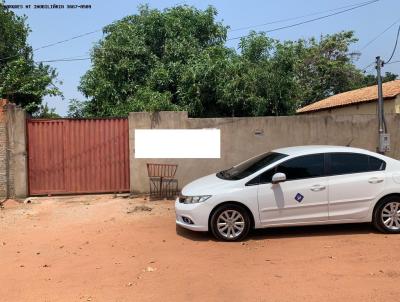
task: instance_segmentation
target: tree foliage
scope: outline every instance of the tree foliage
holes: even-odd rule
[[[316,38],[293,41],[282,41],[271,39],[263,33],[252,32],[240,40],[238,51],[225,46],[228,27],[216,20],[217,12],[212,6],[202,11],[190,6],[177,6],[163,10],[151,9],[147,6],[140,6],[138,14],[126,17],[104,28],[104,38],[91,50],[92,67],[82,78],[79,88],[88,100],[84,102],[74,101],[70,107],[70,116],[121,116],[133,111],[187,110],[193,117],[283,115],[294,113],[299,107],[337,93],[364,86],[372,82],[353,64],[358,55],[349,53],[349,46],[356,41],[353,31],[341,32]]]
[[[224,44],[226,37],[226,27],[215,21],[216,10],[211,7],[203,11],[184,6],[168,9],[163,12],[141,5],[139,14],[127,17],[104,28],[105,38],[96,45],[92,51],[93,67],[82,78],[80,88],[84,95],[90,98],[85,110],[88,114],[99,116],[108,116],[123,115],[130,111],[141,111],[174,110],[185,109],[196,115],[198,111],[207,111],[204,107],[199,108],[198,104],[202,104],[206,87],[198,87],[205,84],[210,87],[212,82],[206,83],[205,78],[216,81],[216,74],[212,74],[216,66],[205,66],[204,59],[211,63],[220,63],[220,59],[226,57],[220,53],[226,51]],[[209,103],[215,103],[215,94],[207,91],[208,95],[214,97]],[[197,75],[203,68],[207,67],[207,74]]]
[[[367,86],[376,85],[377,83],[377,77],[378,76],[369,74],[364,77],[364,81],[363,85]],[[381,76],[382,82],[385,82],[392,81],[396,79],[397,79],[398,75],[390,72],[385,72],[385,74]]]
[[[43,103],[45,104],[40,104],[38,110],[32,115],[36,118],[42,118],[46,119],[57,118],[61,118],[61,116],[55,112],[55,108],[50,108],[47,103]]]
[[[360,55],[355,53],[349,53],[349,46],[357,40],[351,30],[346,32],[341,32],[331,35],[322,36],[318,42],[314,37],[307,41],[301,40],[298,42],[301,52],[297,69],[298,82],[301,89],[299,96],[302,101],[302,105],[308,104],[338,93],[354,89],[360,87],[363,83],[363,74],[360,70],[356,68],[352,61]]]
[[[26,18],[18,16],[8,10],[0,1],[0,98],[6,98],[15,103],[20,105],[30,113],[34,113],[40,110],[43,97],[47,95],[61,95],[60,91],[53,83],[56,77],[56,71],[49,66],[42,64],[36,64],[33,60],[33,54],[32,49],[27,42],[27,38],[30,31],[26,23]]]

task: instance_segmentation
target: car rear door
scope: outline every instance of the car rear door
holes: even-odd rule
[[[327,188],[328,184],[324,166],[324,154],[313,154],[311,155],[301,156],[287,160],[276,167],[260,175],[258,187],[258,199],[261,224],[266,225],[284,225],[308,223],[312,223],[318,221],[328,221],[328,192]],[[278,172],[285,173],[287,181],[276,184],[271,184],[272,175]]]
[[[329,188],[329,220],[361,220],[367,216],[372,202],[383,191],[385,184],[385,171],[386,163],[382,160],[369,155],[357,153],[345,152],[340,153],[327,153],[327,172],[329,175],[329,180],[328,184]]]

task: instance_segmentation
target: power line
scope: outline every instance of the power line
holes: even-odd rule
[[[395,44],[391,55],[388,61],[387,62],[383,62],[383,64],[388,64],[388,65],[400,62],[400,60],[390,62],[391,60],[392,59],[397,47],[400,30],[400,24],[397,32]],[[400,19],[398,19],[388,27],[381,33],[365,45],[361,50],[363,49],[374,41],[378,38],[384,33],[400,21]],[[364,72],[366,72],[368,68],[374,64],[376,62],[372,62],[364,68],[361,70]]]
[[[365,72],[372,67],[373,64],[374,66],[375,62],[373,62],[369,64],[360,70],[362,70],[362,72]],[[385,63],[385,65],[389,65],[397,63],[400,63],[400,60],[395,60],[397,61],[393,61],[391,62]]]
[[[96,33],[102,31],[102,29],[99,29],[97,30],[81,34],[70,38],[52,43],[45,45],[39,47],[32,50],[34,52],[38,50],[50,47],[64,43],[77,39],[83,37]],[[13,55],[8,57],[2,58],[0,58],[0,61],[3,61],[9,59],[14,58],[19,56],[19,54],[15,55]]]
[[[364,73],[376,62],[372,62],[366,66],[365,67],[361,69],[363,73],[364,71]]]
[[[54,59],[50,59],[38,60],[34,62],[37,63],[50,62],[63,61],[68,61],[77,59],[78,60],[89,59],[88,55],[91,53],[87,52],[86,53],[79,55]]]
[[[400,63],[400,60],[396,60],[396,61],[385,63],[385,65],[395,64],[396,63]]]
[[[326,15],[320,17],[307,20],[289,25],[276,28],[269,30],[263,32],[267,33],[276,31],[284,29],[290,28],[308,23],[309,23],[323,19],[337,15],[363,7],[374,3],[379,1],[381,0],[374,0],[356,6],[348,9],[342,10],[338,12]],[[240,36],[228,39],[226,40],[229,41],[239,39],[249,36],[250,35],[242,35],[244,36]]]
[[[280,19],[273,21],[265,23],[255,25],[251,26],[247,26],[228,30],[229,32],[233,32],[238,31],[250,29],[257,27],[261,27],[264,26],[269,25],[286,22],[304,18],[312,16],[335,11],[348,8],[351,7],[358,6],[358,5],[371,3],[371,1],[366,1],[368,2],[357,3],[349,5],[339,7],[332,9],[311,13],[300,16],[282,19]]]
[[[86,36],[102,31],[102,29],[98,29],[98,30],[93,31],[82,34],[72,37],[68,39],[63,40],[49,44],[33,49],[33,51],[35,51],[46,48],[54,46],[60,44],[68,42],[72,40],[73,40]]]
[[[334,13],[316,18],[293,24],[286,26],[284,26],[266,31],[264,32],[271,32],[293,27],[312,22],[330,17],[336,15],[350,11],[379,1],[381,0],[374,0],[370,1],[341,7],[325,11],[313,13],[307,15],[285,19],[275,21],[268,23],[257,25],[250,27],[243,28],[231,30],[232,31],[240,30],[260,26],[277,23],[302,18],[308,16],[320,14],[324,12],[333,11],[344,8],[350,7],[350,8]],[[45,45],[41,46],[37,48],[33,49],[33,52],[46,48],[61,44],[83,37],[102,31],[102,29],[98,29],[90,32],[85,33],[66,39]],[[49,60],[38,61],[41,62],[58,62],[65,61],[63,62],[72,61],[87,60],[91,58],[76,59],[66,58],[61,59]],[[4,58],[0,58],[0,61],[6,60],[11,58],[18,57],[19,54]],[[242,36],[229,39],[227,41],[238,39],[249,35]]]
[[[372,39],[362,47],[359,51],[361,51],[368,47],[368,46],[374,42],[390,29],[400,21],[400,18],[399,18],[383,31],[377,35],[377,36]]]
[[[36,63],[42,63],[59,62],[65,62],[80,61],[92,59],[89,57],[85,57],[87,58],[78,58],[72,59],[74,58],[68,59],[69,58],[61,59],[47,60],[39,61],[34,62]]]
[[[399,25],[398,29],[395,43],[392,53],[388,61],[387,59],[387,62],[384,63],[389,63],[391,60],[392,59],[397,47],[398,41],[400,31],[400,27]]]
[[[235,31],[245,29],[272,24],[293,20],[302,18],[308,16],[320,14],[325,12],[334,11],[344,8],[350,7],[350,8],[335,13],[305,21],[294,24],[273,29],[267,31],[265,32],[270,32],[288,28],[308,23],[322,19],[339,14],[359,8],[379,1],[381,0],[375,0],[371,1],[361,3],[345,6],[329,10],[313,13],[307,15],[279,20],[271,22],[244,28],[234,29],[230,31]],[[61,44],[83,37],[102,31],[102,29],[98,29],[90,32],[85,33],[66,39],[45,45],[39,47],[32,50],[34,52],[46,48]],[[0,58],[0,61],[2,61],[19,56],[19,54],[13,55],[8,57]],[[58,60],[54,60],[40,61],[43,62],[68,61],[67,60],[62,59]],[[241,38],[246,36],[237,37],[226,40],[228,41],[233,40]]]

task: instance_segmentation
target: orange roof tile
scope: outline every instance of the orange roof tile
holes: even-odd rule
[[[357,103],[373,101],[378,99],[377,90],[377,85],[375,85],[346,92],[331,96],[327,98],[316,102],[301,108],[296,111],[298,113],[306,113],[314,111],[324,110],[336,107],[344,106]],[[400,80],[394,80],[389,82],[383,83],[383,98],[393,98],[400,94]]]

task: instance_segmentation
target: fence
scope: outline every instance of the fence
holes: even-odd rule
[[[180,187],[197,178],[231,166],[260,153],[276,148],[286,146],[316,144],[347,145],[368,149],[375,152],[377,144],[377,120],[375,115],[307,115],[284,117],[205,118],[188,118],[187,112],[173,112],[143,113],[130,113],[126,126],[125,145],[125,171],[123,191],[128,190],[134,193],[142,193],[150,191],[146,163],[178,164],[179,167],[176,174]],[[221,159],[136,159],[134,155],[134,129],[192,129],[217,128],[221,130]],[[25,113],[20,109],[11,106],[6,115],[7,124],[4,118],[0,120],[0,196],[5,196],[7,187],[11,195],[22,197],[28,195],[28,181],[34,182],[32,173],[28,179],[27,156],[26,127]],[[400,159],[400,115],[394,114],[389,114],[385,116],[391,138],[391,151],[386,155]],[[95,155],[84,148],[80,150],[85,154],[85,159],[74,164],[76,169],[81,169],[86,161],[96,162]],[[113,141],[117,132],[112,132],[106,127],[96,129]],[[109,158],[107,165],[111,166],[118,162],[117,152],[107,154]],[[102,173],[110,179],[122,176],[106,169]],[[78,179],[76,185],[83,187],[84,178],[90,178],[98,174],[90,172],[85,177]],[[114,185],[111,190],[103,184],[99,189],[94,190],[99,192],[118,191]],[[88,192],[93,190],[80,189],[68,190],[63,189],[59,192]],[[30,140],[30,153],[39,139]],[[68,158],[59,158],[66,167]],[[59,133],[60,139],[65,140],[66,133]],[[9,137],[7,149],[5,141],[7,132]],[[45,193],[46,190],[38,190],[37,194]],[[115,144],[111,143],[108,147],[114,148]],[[184,147],[184,142],[178,147]],[[124,143],[120,141],[119,146]]]
[[[174,163],[179,165],[176,177],[179,181],[180,187],[195,179],[229,167],[258,154],[280,147],[300,145],[348,145],[376,151],[377,141],[377,119],[375,115],[312,115],[269,117],[199,118],[188,118],[187,112],[172,112],[144,113],[129,114],[131,190],[136,193],[148,191],[148,185],[146,167],[147,159],[135,159],[134,154],[134,129],[169,129],[173,128],[188,129],[217,128],[221,130],[221,159],[173,159],[157,160],[161,163]],[[391,150],[387,155],[396,158],[400,158],[400,115],[388,114],[386,118],[389,132],[391,136]],[[175,146],[184,148],[184,141],[181,146]]]

